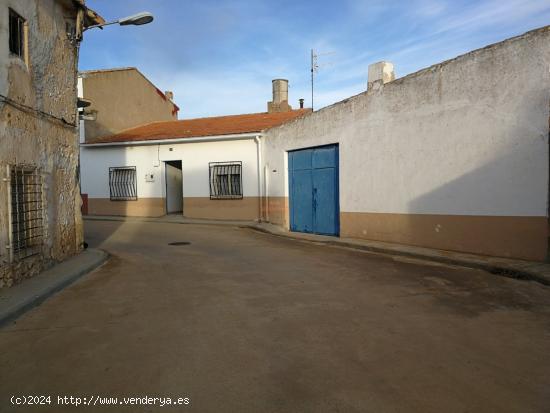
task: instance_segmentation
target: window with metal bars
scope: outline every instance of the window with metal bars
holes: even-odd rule
[[[213,162],[209,163],[210,191],[210,199],[243,199],[242,180],[242,162],[235,162]]]
[[[137,190],[136,169],[135,165],[130,167],[109,167],[109,177],[110,199],[112,201],[137,201]]]
[[[25,36],[24,30],[25,20],[18,14],[10,8],[9,11],[9,48],[10,52],[23,58],[24,58]]]
[[[11,247],[14,258],[19,259],[30,257],[41,253],[44,233],[43,224],[42,179],[41,175],[36,167],[28,166],[12,166],[10,169],[10,177],[12,234]]]

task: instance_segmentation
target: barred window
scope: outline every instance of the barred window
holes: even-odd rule
[[[109,167],[109,177],[110,199],[111,201],[126,200],[137,200],[137,190],[136,169],[135,165],[130,167]]]
[[[242,180],[242,162],[211,162],[209,165],[210,187],[210,199],[243,199]]]
[[[23,58],[24,56],[24,45],[25,47],[24,38],[24,28],[25,20],[21,16],[11,9],[9,9],[9,48],[10,52]]]
[[[30,166],[12,166],[10,169],[10,177],[12,232],[12,238],[11,247],[15,258],[20,259],[40,254],[43,240],[42,178],[37,168]]]

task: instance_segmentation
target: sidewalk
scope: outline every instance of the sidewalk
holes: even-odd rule
[[[107,260],[108,256],[106,252],[95,249],[87,249],[81,253],[60,263],[32,278],[27,279],[14,287],[0,289],[0,327],[14,320],[27,311],[41,303],[49,297],[56,293],[99,266]]]
[[[550,286],[550,263],[526,261],[464,253],[383,242],[348,238],[340,238],[325,236],[290,232],[276,225],[265,223],[251,225],[250,227],[263,232],[278,236],[336,246],[358,249],[371,252],[429,260],[442,263],[484,270],[496,274],[513,278],[532,280]]]
[[[377,253],[421,259],[471,268],[481,269],[495,274],[513,278],[531,280],[546,285],[550,285],[550,263],[526,261],[441,250],[405,245],[375,241],[347,238],[342,238],[310,234],[290,232],[279,226],[267,223],[259,223],[251,221],[231,221],[192,219],[177,215],[169,215],[159,218],[122,217],[118,216],[85,216],[84,219],[90,221],[105,221],[146,222],[177,224],[217,225],[227,225],[247,228],[277,236],[298,240],[319,243],[327,245],[357,249]]]

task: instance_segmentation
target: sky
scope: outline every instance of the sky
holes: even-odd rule
[[[267,103],[271,98],[271,79],[284,78],[289,79],[289,103],[296,109],[299,98],[304,98],[307,107],[311,107],[310,53],[313,48],[318,55],[319,69],[315,76],[314,95],[315,110],[362,92],[366,89],[368,65],[383,60],[393,62],[397,78],[467,52],[523,33],[550,23],[550,0],[343,0],[334,1],[284,0],[87,0],[87,5],[108,20],[114,20],[142,11],[152,12],[156,18],[151,24],[140,26],[110,26],[85,32],[84,40],[81,45],[79,66],[81,70],[135,66],[160,89],[174,91],[174,101],[180,106],[180,119],[231,114],[265,112]]]

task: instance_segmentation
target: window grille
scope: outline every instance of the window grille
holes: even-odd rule
[[[210,199],[243,199],[242,182],[242,162],[211,162],[209,165],[210,189]]]
[[[14,166],[10,168],[12,234],[11,247],[14,258],[19,259],[26,258],[35,255],[40,254],[43,240],[43,214],[42,191],[42,178],[37,168],[25,166]]]
[[[11,9],[9,9],[9,48],[10,52],[24,58],[24,28],[25,20],[21,16]]]
[[[131,167],[109,167],[109,177],[110,199],[111,201],[126,200],[130,200],[134,201],[137,200],[137,191],[136,168],[135,166]]]

